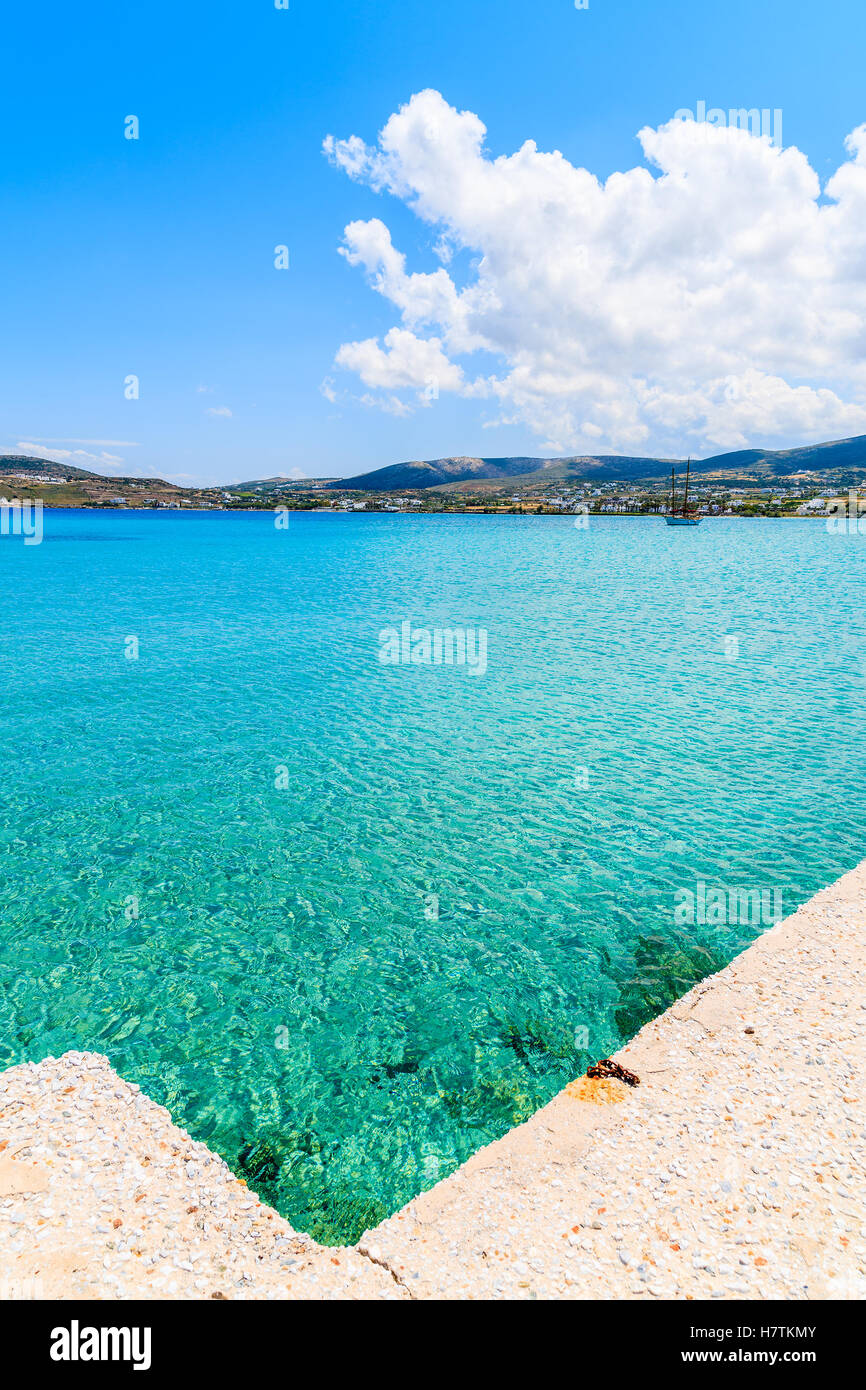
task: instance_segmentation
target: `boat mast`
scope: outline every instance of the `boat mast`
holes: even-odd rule
[[[690,455],[687,462],[687,467],[685,487],[683,506],[683,515],[685,516],[687,512],[688,502],[689,474],[690,476]]]
[[[672,466],[671,475],[671,495],[670,512],[671,516],[675,516],[675,474],[674,469]]]

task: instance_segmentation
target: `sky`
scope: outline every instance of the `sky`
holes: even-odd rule
[[[685,0],[536,0],[316,0],[106,4],[74,7],[52,0],[6,13],[0,111],[2,138],[0,452],[39,454],[112,475],[159,475],[190,486],[280,476],[348,476],[404,460],[442,456],[599,453],[703,456],[736,447],[783,447],[866,432],[866,88],[862,76],[866,12],[861,0],[728,0],[714,5]],[[743,107],[772,113],[764,134],[735,128],[727,113]]]

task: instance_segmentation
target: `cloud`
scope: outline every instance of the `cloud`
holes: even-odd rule
[[[232,411],[228,407],[223,406],[210,408],[205,412],[210,416],[224,418],[232,418]]]
[[[19,441],[16,446],[16,451],[34,457],[42,458],[51,462],[64,463],[70,466],[109,475],[126,474],[123,457],[110,454],[104,451],[93,453],[80,449],[68,450],[45,447],[37,441]]]
[[[385,396],[376,396],[370,393],[365,393],[357,398],[360,404],[366,408],[377,409],[387,414],[400,418],[404,417],[412,413],[412,406],[395,395]]]
[[[81,439],[65,437],[54,438],[36,437],[36,442],[44,444],[58,444],[62,443],[85,444],[95,446],[118,447],[139,447],[138,442],[100,439]]]
[[[778,445],[866,432],[866,125],[846,138],[846,158],[824,188],[802,151],[780,148],[746,130],[675,119],[638,135],[648,165],[612,174],[606,181],[527,140],[515,153],[494,158],[485,149],[486,128],[476,114],[455,110],[436,91],[424,91],[389,118],[374,147],[355,137],[325,141],[326,155],[350,177],[403,201],[424,226],[423,241],[443,264],[430,273],[413,272],[380,218],[348,223],[341,253],[395,309],[399,320],[383,337],[342,344],[335,364],[413,409],[429,400],[430,387],[487,402],[488,424],[520,422],[558,451],[711,452],[753,444]],[[471,365],[479,350],[488,355],[483,368]]]
[[[372,387],[389,389],[410,388],[421,391],[434,384],[440,389],[459,390],[463,384],[463,371],[448,360],[437,337],[422,339],[409,331],[394,327],[384,337],[384,351],[375,338],[345,344],[338,350],[336,364],[357,373],[365,384]]]

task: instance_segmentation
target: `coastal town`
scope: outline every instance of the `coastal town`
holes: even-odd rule
[[[459,512],[517,514],[583,514],[613,516],[638,516],[661,515],[668,509],[669,489],[604,484],[593,488],[570,489],[556,488],[486,496],[454,489],[399,495],[341,493],[320,503],[331,510],[393,512]],[[818,490],[814,485],[791,488],[740,488],[696,487],[692,492],[696,510],[701,516],[786,517],[827,517],[848,498],[831,486]],[[316,507],[318,499],[315,488],[303,493],[294,493],[295,505]],[[857,490],[862,510],[866,510],[866,486]]]
[[[541,515],[653,516],[666,513],[670,500],[670,480],[666,477],[628,482],[555,479],[516,483],[511,478],[474,479],[428,487],[393,489],[352,488],[352,479],[310,478],[299,480],[278,477],[237,484],[198,488],[182,487],[160,478],[109,478],[26,456],[0,456],[0,498],[25,502],[41,499],[44,507],[188,510],[271,510],[279,506],[294,510],[422,514],[451,513]],[[863,469],[838,468],[825,472],[811,471],[768,482],[761,477],[692,478],[690,496],[697,515],[705,517],[829,518],[856,495],[858,511],[866,511],[866,480]]]

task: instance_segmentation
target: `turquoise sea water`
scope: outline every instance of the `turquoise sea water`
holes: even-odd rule
[[[267,515],[46,512],[42,545],[0,537],[2,732],[0,736],[0,1064],[76,1049],[102,1050],[299,1227],[332,1242],[356,1236],[534,1110],[701,976],[725,962],[761,928],[747,923],[676,925],[673,895],[702,881],[712,886],[781,889],[785,913],[864,856],[866,781],[863,758],[865,539],[827,535],[821,523],[720,520],[674,533],[659,520],[596,519],[583,531],[566,518],[293,515],[285,532]],[[378,632],[409,618],[414,626],[486,628],[489,669],[480,677],[459,668],[379,664]]]

